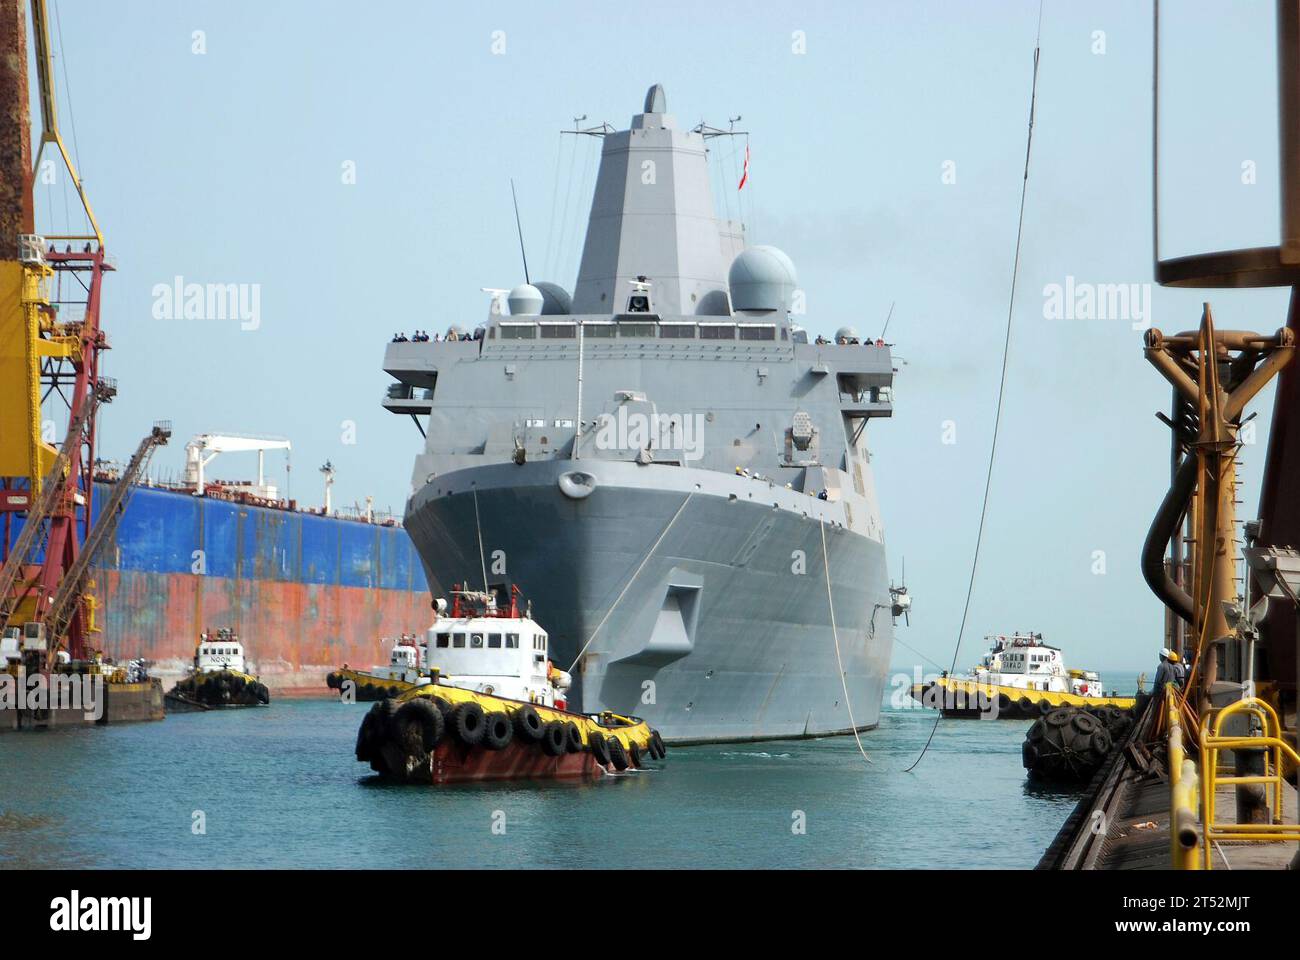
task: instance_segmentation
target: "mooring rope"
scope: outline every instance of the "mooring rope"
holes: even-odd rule
[[[486,569],[485,556],[478,503],[477,488],[473,489],[475,509],[476,527],[485,594],[491,592],[488,583],[488,579]]]
[[[610,606],[579,651],[570,665],[567,672],[572,673],[580,660],[598,633],[656,550],[692,498],[695,491],[691,491],[676,512],[644,557],[615,600]]]
[[[825,531],[825,522],[824,517],[819,523],[821,538],[824,570],[830,616],[831,627],[839,674],[845,698],[845,702],[850,722],[850,726],[858,748],[864,760],[868,763],[874,763],[866,752],[861,740],[855,720],[840,648],[834,610],[833,598]]]
[[[962,640],[968,617],[978,566],[989,502],[992,477],[1003,409],[1017,280],[1020,260],[1035,110],[1039,63],[1043,4],[1040,0],[1034,53],[1026,152],[1019,207],[1018,223],[1006,321],[994,425],[988,460],[977,536],[958,634],[949,671],[950,675],[955,673]],[[918,757],[904,772],[910,772],[917,767],[928,751],[942,718],[942,709],[936,715],[928,737]]]

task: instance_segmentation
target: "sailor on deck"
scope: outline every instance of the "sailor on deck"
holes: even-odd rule
[[[1182,679],[1180,669],[1170,657],[1175,656],[1172,651],[1167,648],[1162,648],[1160,655],[1160,662],[1154,678],[1154,692],[1158,694],[1163,693],[1167,685],[1171,683],[1179,685]]]

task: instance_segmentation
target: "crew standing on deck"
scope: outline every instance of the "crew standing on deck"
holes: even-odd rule
[[[1160,662],[1154,678],[1154,692],[1158,695],[1164,692],[1167,685],[1171,683],[1181,685],[1181,672],[1177,664],[1170,658],[1174,656],[1172,651],[1167,648],[1162,648],[1160,655]]]

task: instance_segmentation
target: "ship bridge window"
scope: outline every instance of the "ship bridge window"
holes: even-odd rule
[[[695,338],[696,334],[696,328],[695,324],[683,323],[664,323],[660,325],[660,337],[664,339]]]
[[[507,323],[503,322],[500,325],[502,339],[535,339],[537,335],[537,329],[535,325],[530,323]]]
[[[518,647],[519,635],[515,633],[509,633],[505,635],[505,647],[508,649],[517,649]]]
[[[720,339],[735,340],[735,324],[705,324],[701,323],[699,327],[700,339]]]
[[[752,341],[774,341],[776,329],[774,325],[758,325],[742,324],[739,328],[740,339]]]
[[[576,337],[576,325],[571,323],[540,323],[541,339],[570,339]]]
[[[463,633],[457,633],[453,635],[453,648],[464,648],[466,644],[466,635]]]
[[[613,324],[608,322],[585,322],[583,325],[583,332],[585,337],[590,337],[611,338],[615,336],[615,329]]]
[[[476,649],[484,647],[484,634],[478,633],[474,633],[470,635],[470,646]]]
[[[618,333],[620,337],[645,338],[654,338],[656,331],[656,324],[652,323],[632,322],[622,322],[618,324]]]
[[[449,647],[450,641],[450,633],[438,633],[436,637],[436,648],[445,648]]]

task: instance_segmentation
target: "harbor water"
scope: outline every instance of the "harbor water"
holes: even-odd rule
[[[1032,868],[1074,806],[1076,794],[1029,785],[1019,752],[1028,721],[942,721],[926,759],[911,773],[904,772],[926,742],[935,714],[886,702],[880,727],[861,738],[873,763],[864,762],[852,737],[681,747],[649,769],[591,782],[464,784],[435,788],[385,785],[352,757],[355,734],[367,705],[345,705],[332,700],[279,698],[268,708],[169,716],[164,722],[19,734],[0,737],[5,776],[0,779],[0,866],[8,868],[401,868],[446,863],[473,867],[748,868]]]

